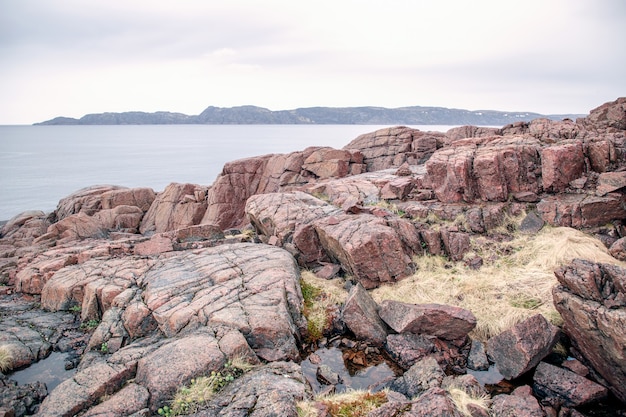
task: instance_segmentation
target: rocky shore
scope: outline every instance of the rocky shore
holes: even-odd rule
[[[312,147],[298,152],[260,156],[227,163],[212,186],[172,183],[164,191],[103,185],[82,189],[61,200],[53,213],[26,211],[2,225],[0,236],[0,416],[269,416],[331,416],[340,415],[397,416],[559,416],[626,415],[626,98],[619,98],[574,121],[541,119],[494,128],[463,126],[440,134],[398,126],[359,136],[342,149]],[[369,391],[352,392],[352,399],[336,395],[349,377],[324,362],[324,351],[341,348],[344,362],[362,370],[377,357],[390,365],[384,377],[372,378]],[[71,375],[52,390],[41,382],[16,384],[12,373],[46,358],[52,352],[64,352]],[[550,270],[529,286],[518,279],[542,258]],[[503,320],[491,322],[485,311],[502,301],[507,308],[493,311]],[[564,240],[553,246],[538,242],[539,237],[559,236]],[[482,297],[480,303],[470,304],[470,288]],[[438,299],[430,293],[459,284]],[[304,361],[315,369],[314,382],[303,368]],[[495,271],[497,283],[478,285]],[[447,275],[440,279],[434,272],[436,262]],[[326,285],[335,285],[338,294],[332,298]],[[525,252],[530,241],[537,246],[536,252]],[[202,382],[208,382],[199,395],[194,394]],[[495,383],[481,378],[496,373]],[[515,258],[521,267],[509,270]]]

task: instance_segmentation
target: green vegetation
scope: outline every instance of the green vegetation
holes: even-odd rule
[[[198,411],[202,405],[206,403],[214,397],[217,393],[234,380],[255,367],[243,358],[236,357],[226,363],[222,369],[218,371],[213,371],[207,376],[201,376],[191,380],[190,385],[182,387],[178,390],[170,405],[158,409],[158,414],[162,416],[169,417],[194,413]]]
[[[107,353],[109,352],[108,343],[106,342],[102,342],[100,348],[100,352],[103,353]]]
[[[69,310],[70,312],[75,313],[81,313],[82,309],[80,305],[73,305]]]
[[[0,371],[5,373],[13,369],[14,357],[12,349],[9,345],[0,345]]]
[[[330,327],[332,318],[333,311],[344,301],[347,295],[341,286],[340,280],[325,280],[318,278],[310,271],[302,271],[302,276],[300,284],[304,302],[303,314],[307,320],[307,325],[308,333],[307,342],[314,342],[322,338],[325,330]]]
[[[84,330],[92,330],[96,328],[100,323],[100,321],[95,319],[92,319],[81,323],[80,328]]]

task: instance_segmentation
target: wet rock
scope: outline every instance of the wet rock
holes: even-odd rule
[[[533,377],[533,390],[541,397],[556,398],[564,405],[568,407],[574,407],[598,400],[607,396],[608,392],[606,388],[575,373],[555,366],[542,361],[538,366]]]
[[[202,410],[190,416],[197,417],[238,416],[243,415],[253,417],[278,416],[291,417],[298,417],[296,402],[311,399],[312,395],[306,386],[306,382],[300,366],[292,362],[273,362],[248,372],[225,387],[216,398],[210,401]]]
[[[612,244],[609,249],[609,253],[614,257],[619,260],[624,261],[626,261],[626,237],[624,237],[619,239]]]
[[[467,368],[478,371],[485,370],[489,369],[489,364],[483,343],[478,340],[473,339],[472,342],[470,351],[468,356],[467,363]]]
[[[379,316],[393,329],[399,333],[409,333],[430,335],[449,340],[464,339],[467,335],[476,325],[476,318],[470,311],[454,306],[435,304],[411,304],[390,300],[385,300],[380,305]]]
[[[624,316],[626,312],[626,269],[607,264],[599,264],[578,259],[554,272],[560,284],[552,290],[555,307],[564,320],[564,331],[571,339],[575,348],[607,383],[608,387],[617,397],[626,403],[626,354],[623,348],[626,344],[626,338],[624,330]]]
[[[418,361],[407,370],[402,376],[398,378],[390,385],[390,389],[398,392],[410,398],[416,397],[431,388],[440,387],[445,375],[443,371],[437,362],[434,357],[429,356]]]
[[[542,315],[538,314],[491,338],[487,344],[487,353],[493,360],[499,372],[507,379],[517,378],[534,367],[551,352],[558,339],[559,330],[548,322]]]
[[[147,389],[142,386],[135,383],[129,383],[116,393],[101,403],[89,409],[86,413],[81,415],[83,417],[117,417],[123,415],[127,416],[144,409],[147,407],[150,395]]]
[[[0,414],[9,417],[20,417],[35,414],[41,401],[45,398],[48,393],[45,384],[38,382],[20,385],[13,381],[0,378]]]
[[[361,340],[365,340],[376,346],[382,346],[387,336],[387,327],[378,314],[378,306],[361,284],[357,283],[351,289],[342,311],[343,320],[346,326],[353,332],[357,339]]]
[[[159,193],[142,220],[139,230],[142,234],[166,232],[190,226],[199,224],[207,208],[207,203],[206,199],[208,187],[192,184],[186,184],[172,183],[167,186],[163,192]]]
[[[328,365],[323,364],[318,367],[316,371],[316,377],[319,382],[324,385],[336,385],[341,383],[341,379],[338,373],[334,372]]]
[[[522,394],[522,391],[510,395],[504,394],[496,395],[492,400],[491,412],[494,416],[503,417],[545,417],[546,415],[535,397],[527,393]]]

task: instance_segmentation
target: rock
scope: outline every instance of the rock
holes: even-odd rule
[[[612,102],[608,102],[592,110],[589,115],[581,120],[582,124],[588,128],[596,130],[614,129],[619,130],[626,130],[626,97],[621,97]]]
[[[147,212],[156,197],[155,191],[150,188],[134,188],[130,189],[120,189],[103,192],[100,197],[102,209],[112,209],[119,206],[133,206],[139,208],[143,213]]]
[[[512,395],[500,394],[493,397],[491,411],[494,416],[503,417],[545,417],[546,415],[537,400],[531,395]]]
[[[542,361],[537,367],[533,379],[533,390],[541,397],[555,398],[565,406],[570,407],[575,407],[598,400],[607,396],[608,392],[606,388],[575,373],[555,366]]]
[[[539,196],[535,193],[534,192],[526,191],[527,192],[522,192],[514,193],[513,196],[514,199],[520,202],[537,203],[535,202],[541,201],[540,200]]]
[[[353,332],[357,339],[366,341],[376,346],[382,346],[385,342],[387,335],[387,327],[378,314],[378,306],[361,284],[357,283],[351,289],[342,311],[343,320],[348,329]]]
[[[46,386],[42,382],[37,382],[20,385],[13,381],[0,378],[0,416],[9,417],[21,417],[34,414],[37,410],[39,405],[48,393]]]
[[[333,264],[326,264],[314,272],[316,276],[320,278],[329,280],[335,278],[339,273],[341,269],[339,265]]]
[[[207,208],[207,204],[206,197],[208,188],[201,185],[172,183],[168,185],[162,193],[159,193],[142,220],[139,230],[141,234],[165,232],[199,224]]]
[[[191,415],[195,417],[220,416],[241,416],[260,417],[271,416],[298,417],[297,402],[304,400],[310,400],[312,396],[306,386],[306,382],[300,366],[292,362],[273,362],[253,370],[238,378],[227,386],[199,412]]]
[[[15,216],[6,223],[0,230],[0,237],[3,241],[10,242],[16,247],[21,247],[30,245],[35,239],[46,233],[50,224],[45,213],[41,211],[25,211]]]
[[[584,156],[582,142],[578,141],[569,142],[545,148],[541,152],[541,167],[543,187],[545,191],[552,192],[563,192],[568,186],[570,181],[577,179],[583,174],[584,168]]]
[[[406,162],[411,165],[417,165],[425,162],[437,148],[437,142],[443,140],[444,134],[436,132],[422,132],[418,130],[401,126],[381,129],[374,132],[361,135],[346,145],[343,149],[359,149],[363,156],[363,162],[367,167],[367,171],[371,172],[400,166]]]
[[[169,252],[174,250],[172,242],[170,239],[161,235],[153,235],[149,240],[135,244],[134,249],[134,254],[140,256],[144,256],[157,255],[162,253]]]
[[[409,194],[413,189],[415,185],[414,179],[407,177],[401,177],[392,181],[391,181],[384,186],[381,191],[381,198],[388,200],[390,199],[405,200]]]
[[[499,372],[507,379],[515,379],[534,367],[551,352],[558,339],[559,330],[548,322],[542,315],[538,314],[529,318],[507,330],[489,339],[487,346],[487,353],[493,360]]]
[[[613,221],[626,219],[626,208],[624,208],[626,197],[620,194],[614,193],[602,197],[580,194],[560,194],[556,196],[547,197],[541,200],[537,205],[537,210],[543,220],[553,226],[574,227],[574,228],[600,226],[604,225]]]
[[[395,175],[402,177],[404,177],[412,175],[412,172],[410,167],[408,163],[406,162],[402,164],[395,173]]]
[[[437,387],[429,389],[421,395],[412,403],[407,415],[418,417],[440,416],[444,417],[462,417],[462,415],[457,409],[453,402],[445,390]]]
[[[325,251],[331,258],[339,261],[346,272],[350,274],[367,289],[377,288],[380,284],[395,282],[411,274],[413,265],[409,256],[404,252],[402,242],[395,230],[388,226],[385,220],[371,215],[364,214],[356,216],[343,214],[335,216],[337,223],[328,217],[317,220],[313,223],[321,244]]]
[[[89,409],[86,413],[81,415],[83,417],[116,417],[122,415],[130,415],[147,407],[150,395],[147,389],[142,386],[135,383],[129,383],[120,390],[105,401]]]
[[[489,368],[489,364],[488,360],[483,343],[478,340],[474,339],[472,342],[470,351],[468,356],[467,363],[467,368],[477,371],[487,370]]]
[[[619,239],[612,244],[609,249],[609,253],[614,257],[619,260],[624,261],[626,261],[626,237],[624,237]]]
[[[443,371],[435,359],[430,356],[420,360],[410,367],[403,375],[398,378],[390,385],[390,389],[398,392],[410,398],[416,397],[420,395],[431,388],[436,388],[440,387],[445,375]]]
[[[38,414],[42,416],[59,417],[73,416],[88,408],[103,396],[113,394],[127,381],[135,375],[136,361],[125,364],[111,362],[99,361],[84,369],[80,370],[71,378],[66,380],[57,386],[43,401]]]
[[[404,369],[408,369],[420,360],[432,354],[435,350],[435,346],[431,339],[423,335],[418,335],[410,333],[404,333],[400,334],[391,334],[387,336],[385,346],[386,350],[398,365]]]
[[[534,211],[529,212],[520,225],[519,229],[522,233],[531,234],[536,234],[542,229],[545,224],[544,220]]]
[[[93,185],[79,190],[60,200],[54,213],[56,220],[60,221],[71,215],[82,213],[90,217],[102,208],[102,195],[108,192],[119,190],[126,190],[125,187],[110,185]]]
[[[200,331],[164,344],[160,347],[137,361],[137,372],[135,381],[146,388],[150,392],[149,407],[154,412],[164,405],[175,393],[177,389],[183,385],[188,385],[191,379],[211,371],[218,371],[226,363],[227,358],[220,349],[217,338],[208,331]]]
[[[352,153],[348,151],[329,148],[319,148],[309,155],[304,161],[302,165],[302,169],[311,173],[316,177],[320,179],[334,178],[339,178],[344,177],[350,173],[350,164]]]
[[[269,361],[299,358],[298,345],[300,334],[306,327],[302,312],[302,297],[299,285],[299,271],[292,257],[284,250],[266,245],[241,243],[223,245],[192,252],[188,251],[172,256],[162,255],[157,262],[141,279],[146,283],[142,298],[165,335],[172,337],[186,328],[192,328],[198,325],[227,325],[240,330],[256,353],[262,358]]]
[[[334,372],[328,365],[322,364],[317,368],[316,373],[316,378],[321,384],[326,385],[336,385],[342,382],[340,377],[338,373]]]
[[[61,220],[53,224],[48,228],[47,233],[35,240],[34,243],[49,241],[60,240],[64,242],[89,238],[101,238],[106,237],[108,231],[100,221],[96,217],[90,216],[81,211],[77,214],[73,214],[65,217]]]
[[[554,272],[560,284],[552,290],[555,307],[564,320],[564,331],[570,338],[574,346],[592,367],[606,382],[608,387],[621,401],[626,402],[626,354],[623,348],[626,344],[624,317],[626,313],[626,269],[607,264],[598,264],[578,259]]]
[[[144,213],[139,207],[127,205],[120,205],[110,209],[104,209],[94,214],[93,218],[97,220],[100,224],[102,229],[109,231],[122,231],[130,233],[136,233],[143,217]]]
[[[445,229],[441,231],[442,241],[446,252],[453,261],[458,261],[462,260],[464,256],[470,249],[470,236],[466,233]]]
[[[449,340],[455,340],[464,339],[467,335],[476,325],[476,317],[469,311],[458,307],[436,304],[411,304],[389,300],[385,300],[380,305],[379,315],[392,329],[399,333],[409,333],[430,335]]]
[[[589,368],[576,359],[566,359],[561,365],[565,368],[566,368],[575,373],[583,377],[586,377],[589,373]]]

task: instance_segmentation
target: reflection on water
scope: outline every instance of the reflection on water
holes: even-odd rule
[[[315,353],[321,360],[320,364],[313,364],[308,357],[301,364],[304,375],[311,385],[315,393],[319,392],[325,387],[317,381],[316,374],[318,367],[322,364],[327,365],[340,376],[341,382],[336,385],[336,392],[339,393],[351,389],[361,389],[365,390],[370,389],[375,392],[381,389],[384,382],[396,377],[394,372],[386,362],[382,361],[376,364],[356,369],[352,366],[348,369],[344,361],[342,350],[333,347],[315,351]]]
[[[17,371],[7,376],[22,385],[39,381],[46,384],[49,393],[63,381],[71,377],[75,373],[75,369],[69,370],[65,370],[65,362],[68,353],[52,352],[48,357],[35,363],[24,369]]]

